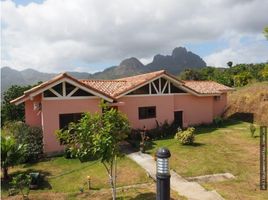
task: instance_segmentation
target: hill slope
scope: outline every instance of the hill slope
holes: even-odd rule
[[[225,117],[236,116],[234,117],[250,118],[250,114],[252,116],[254,121],[259,124],[268,125],[268,82],[263,82],[259,83],[255,83],[251,85],[240,88],[233,92],[228,95],[228,106],[225,115]]]

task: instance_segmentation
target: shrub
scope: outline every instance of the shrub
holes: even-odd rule
[[[254,124],[250,124],[250,125],[249,129],[250,127],[251,137],[254,137],[254,134],[256,130],[256,126],[255,128]]]
[[[11,185],[17,190],[19,190],[23,198],[24,199],[28,199],[28,197],[30,190],[31,176],[27,174],[23,173],[21,174],[19,174],[14,177],[13,178],[11,182]]]
[[[166,121],[163,122],[165,123],[158,123],[158,121],[156,121],[156,127],[147,131],[146,134],[152,139],[161,139],[166,138],[175,134],[177,129],[177,127],[174,122],[170,124]]]
[[[22,144],[18,144],[14,138],[15,137],[9,136],[7,136],[3,134],[1,136],[1,169],[3,173],[3,179],[6,180],[9,178],[8,171],[9,167],[11,167],[19,163],[24,157],[26,153],[26,145]]]
[[[180,141],[182,143],[180,144],[187,145],[192,145],[194,142],[195,138],[194,134],[195,128],[191,127],[188,128],[184,131],[180,130],[176,133],[175,138],[176,139]]]
[[[41,128],[37,127],[31,127],[24,123],[25,122],[16,121],[14,122],[9,122],[5,124],[4,129],[4,130],[7,134],[12,135],[15,139],[17,143],[27,145],[27,149],[25,157],[25,162],[33,162],[38,160],[43,152],[43,136]]]
[[[223,118],[219,117],[215,117],[213,121],[214,125],[217,125],[215,126],[220,127],[223,123]]]

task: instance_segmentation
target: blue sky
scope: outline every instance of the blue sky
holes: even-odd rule
[[[15,5],[23,5],[23,6],[27,5],[32,2],[40,4],[44,1],[42,0],[15,0],[13,1],[17,4]]]
[[[145,1],[141,0],[112,0],[108,1],[102,0],[33,0],[4,0],[2,4],[2,66],[8,66],[20,70],[31,68],[47,72],[78,71],[96,72],[110,66],[117,65],[124,59],[130,57],[137,57],[145,64],[150,62],[155,54],[159,53],[165,55],[170,54],[175,47],[182,46],[202,57],[209,66],[225,67],[227,62],[231,60],[235,63],[249,63],[264,62],[268,60],[268,43],[262,33],[264,27],[268,25],[268,17],[266,13],[268,5],[268,0],[245,0],[241,1],[233,0],[221,0],[217,1],[209,0],[197,0],[193,1],[185,0],[149,0]]]

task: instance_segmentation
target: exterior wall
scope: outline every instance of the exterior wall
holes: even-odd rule
[[[32,126],[41,127],[41,111],[37,110],[34,110],[34,103],[40,103],[41,101],[41,95],[37,96],[32,100],[29,100],[25,101],[25,121],[28,125]]]
[[[205,123],[211,123],[213,120],[213,97],[199,97],[191,95],[175,95],[174,98],[174,110],[177,111],[183,111],[183,126],[186,127],[190,125],[195,125]]]
[[[170,124],[174,119],[174,111],[183,111],[183,127],[204,123],[211,123],[214,117],[222,114],[226,105],[227,95],[223,94],[220,101],[215,101],[213,97],[199,97],[188,94],[177,94],[179,95],[143,96],[125,96],[119,99],[118,102],[124,102],[123,105],[118,106],[118,110],[126,114],[130,122],[132,128],[138,129],[144,126],[149,129],[156,127],[156,119],[159,123],[163,123],[166,119]],[[25,111],[26,123],[32,126],[42,126],[43,130],[44,152],[47,153],[51,153],[63,150],[63,146],[61,146],[56,138],[55,130],[59,129],[59,114],[77,113],[86,112],[101,112],[99,106],[100,100],[99,98],[93,99],[83,99],[61,100],[42,100],[40,95],[32,100],[34,101],[29,100],[25,102]],[[156,118],[139,120],[138,107],[156,106]],[[39,102],[40,100],[42,104],[42,112],[38,114],[38,111],[34,111],[33,106],[34,102]]]
[[[43,130],[44,152],[47,153],[51,153],[63,150],[63,146],[61,146],[56,138],[55,131],[59,129],[59,114],[75,113],[90,112],[100,112],[99,103],[100,103],[100,99],[76,99],[72,100],[42,100],[42,116]]]
[[[121,101],[125,103],[123,106],[119,106],[118,109],[122,112],[126,114],[129,120],[132,127],[136,129],[141,128],[144,126],[149,129],[154,128],[156,125],[156,119],[159,123],[163,123],[166,119],[170,124],[174,119],[174,100],[173,95],[168,95],[164,96],[138,96],[132,97],[128,96],[128,97],[125,96],[117,101]],[[156,118],[139,120],[138,108],[141,107],[145,107],[148,106],[156,106]]]
[[[220,100],[214,100],[213,107],[213,116],[214,118],[218,116],[221,116],[225,110],[227,103],[227,93],[225,93],[221,95]]]

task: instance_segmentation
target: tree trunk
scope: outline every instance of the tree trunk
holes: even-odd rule
[[[113,176],[111,173],[110,177],[110,181],[112,192],[112,199],[115,200],[116,200],[116,192],[114,184],[113,180],[114,182],[113,177]]]
[[[7,167],[3,167],[2,169],[3,177],[4,180],[8,180],[9,177],[8,172],[8,168]]]
[[[115,194],[113,194],[115,197],[116,200],[116,185],[117,171],[117,157],[115,156],[114,160],[114,164],[113,179],[113,184],[114,188],[113,186],[113,193]]]

